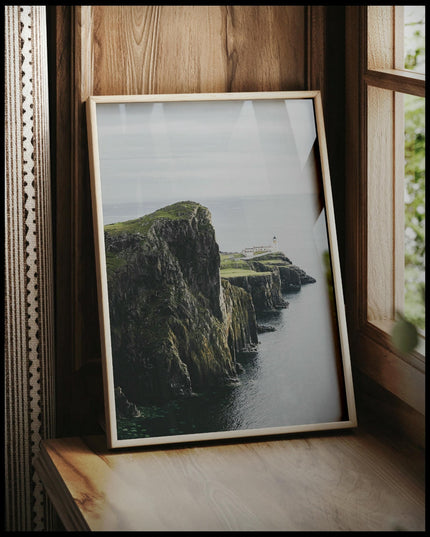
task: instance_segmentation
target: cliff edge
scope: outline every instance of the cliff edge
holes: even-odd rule
[[[132,403],[141,403],[148,399],[159,399],[190,395],[194,392],[225,383],[237,381],[236,352],[248,343],[257,343],[257,327],[254,307],[250,294],[227,283],[221,284],[220,271],[220,255],[209,210],[195,202],[179,202],[137,219],[105,226],[105,242],[114,377],[115,387]]]

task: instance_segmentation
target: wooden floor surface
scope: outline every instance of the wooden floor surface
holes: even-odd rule
[[[43,443],[38,463],[38,471],[64,525],[68,530],[205,531],[388,531],[392,530],[425,531],[425,496],[424,463],[422,452],[396,446],[367,432],[354,431],[229,444],[199,445],[178,448],[154,449],[143,448],[114,451],[106,450],[104,436],[50,440]]]

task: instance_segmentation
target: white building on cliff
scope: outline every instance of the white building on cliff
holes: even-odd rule
[[[241,253],[246,257],[254,257],[252,256],[268,253],[277,251],[278,247],[278,243],[277,238],[278,237],[274,236],[272,241],[272,245],[268,246],[255,246],[243,249]]]

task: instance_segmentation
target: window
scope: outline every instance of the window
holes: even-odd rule
[[[405,317],[417,327],[421,335],[425,335],[425,98],[414,95],[405,95],[404,101],[405,139],[405,190],[404,194],[405,212],[405,290],[404,311]],[[404,6],[404,68],[419,73],[425,74],[425,6]]]
[[[424,6],[369,6],[367,12],[368,27],[367,86],[368,164],[368,273],[368,320],[388,333],[396,318],[403,317],[414,324],[423,336],[425,327],[424,273],[425,183],[425,128],[424,99],[420,83],[423,79],[424,63]]]
[[[425,6],[402,6],[403,10],[403,38],[404,56],[403,54],[404,68],[418,73],[425,74]],[[400,20],[402,15],[400,11],[397,15]]]
[[[347,212],[346,251],[346,295],[353,363],[357,368],[419,412],[424,413],[425,364],[424,360],[425,326],[424,276],[425,182],[425,45],[424,6],[346,6],[346,171]],[[403,352],[393,344],[392,331],[399,317],[410,321],[420,329],[419,345],[410,352]]]

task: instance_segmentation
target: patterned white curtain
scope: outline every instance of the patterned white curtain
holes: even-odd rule
[[[5,263],[5,471],[5,529],[9,531],[37,531],[51,529],[52,511],[39,478],[33,467],[33,462],[39,451],[40,440],[54,435],[55,415],[54,377],[53,256],[50,180],[46,15],[46,6],[5,6]]]

